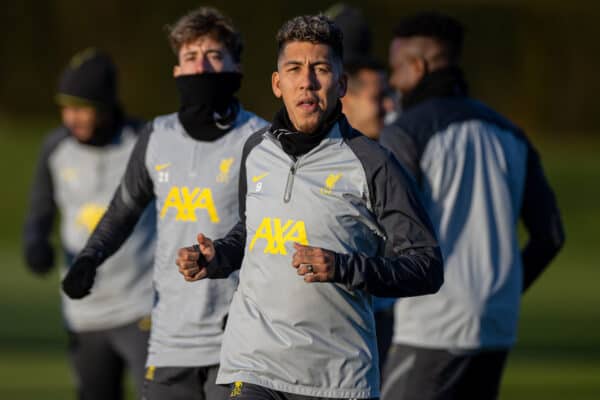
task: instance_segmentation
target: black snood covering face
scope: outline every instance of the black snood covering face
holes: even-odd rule
[[[182,75],[175,78],[176,85],[180,96],[180,108],[178,114],[180,121],[188,134],[198,140],[213,141],[221,137],[232,129],[239,110],[239,104],[234,95],[240,88],[242,75],[237,72],[224,72],[222,73],[205,73],[189,75]]]

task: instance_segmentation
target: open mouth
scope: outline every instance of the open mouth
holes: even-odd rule
[[[316,111],[318,107],[318,103],[316,99],[310,98],[300,100],[297,104],[297,106],[303,110],[310,112],[315,111]]]

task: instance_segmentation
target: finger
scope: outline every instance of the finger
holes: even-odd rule
[[[314,274],[322,271],[323,267],[322,265],[309,264],[304,264],[303,262],[297,269],[297,274],[300,275]],[[309,265],[312,266],[312,272],[310,272],[310,270]]]
[[[188,252],[187,255],[186,260],[188,261],[192,261],[196,262],[199,258],[199,252],[195,251],[193,252]]]
[[[191,275],[184,275],[184,279],[189,282],[191,282],[203,279],[207,277],[207,272],[204,268],[202,269],[196,273]]]
[[[298,254],[293,257],[293,265],[298,266],[302,264],[325,264],[327,261],[326,255],[318,253],[320,254],[305,255],[307,254]]]
[[[177,265],[183,270],[187,270],[199,268],[198,264],[194,261],[180,260]]]
[[[202,246],[206,246],[210,244],[211,242],[212,241],[203,234],[204,233],[199,233],[197,236],[197,240],[199,245]]]
[[[185,268],[179,267],[179,272],[183,275],[192,275],[198,272],[200,269],[199,267],[191,268]]]
[[[308,274],[304,275],[304,282],[309,283],[326,282],[327,280],[326,274],[322,273],[316,273],[312,274]]]

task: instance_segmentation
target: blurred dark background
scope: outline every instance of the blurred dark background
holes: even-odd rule
[[[465,48],[464,65],[474,95],[491,104],[527,129],[551,132],[574,129],[583,134],[600,131],[600,120],[597,116],[597,94],[600,90],[600,78],[595,74],[600,68],[600,2],[541,0],[450,1],[412,0],[373,0],[368,2],[346,1],[363,9],[374,29],[376,54],[387,63],[387,50],[392,28],[399,17],[418,10],[433,9],[447,12],[464,22],[468,30]],[[168,46],[164,28],[184,12],[201,4],[197,1],[118,0],[90,1],[63,0],[47,1],[22,0],[3,5],[1,21],[4,34],[0,42],[0,77],[0,116],[47,115],[56,111],[52,101],[58,75],[72,54],[92,44],[112,54],[121,71],[121,98],[131,112],[146,117],[176,110],[177,102],[171,71],[175,59]],[[245,78],[240,96],[247,106],[262,115],[270,117],[277,105],[270,91],[269,81],[275,54],[274,33],[284,20],[294,15],[326,10],[333,2],[308,0],[281,2],[223,0],[214,4],[232,17],[245,36],[246,48],[243,59]]]

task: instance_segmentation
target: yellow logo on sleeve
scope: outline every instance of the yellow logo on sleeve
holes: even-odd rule
[[[292,220],[287,220],[283,225],[281,219],[277,218],[273,218],[265,217],[262,221],[251,241],[248,249],[252,251],[259,239],[263,239],[267,242],[263,253],[286,255],[287,251],[285,245],[289,242],[297,242],[304,245],[308,245],[305,222],[300,220],[296,221]]]
[[[92,233],[95,228],[103,216],[107,209],[105,206],[93,203],[89,203],[83,205],[80,209],[77,215],[76,219],[76,223],[85,228],[88,233]]]
[[[341,178],[342,174],[331,174],[326,178],[324,187],[320,189],[320,193],[325,195],[329,195],[331,194],[334,187],[339,180]]]
[[[219,167],[220,172],[216,180],[220,183],[227,183],[230,179],[229,175],[230,173],[231,167],[234,161],[234,158],[227,158],[222,160],[221,161]]]
[[[191,190],[187,187],[183,187],[173,186],[170,190],[166,198],[160,214],[160,219],[164,218],[170,208],[174,208],[178,211],[175,217],[175,221],[182,221],[197,222],[196,209],[205,209],[212,223],[219,223],[220,219],[215,206],[211,189],[207,188],[195,188]]]

